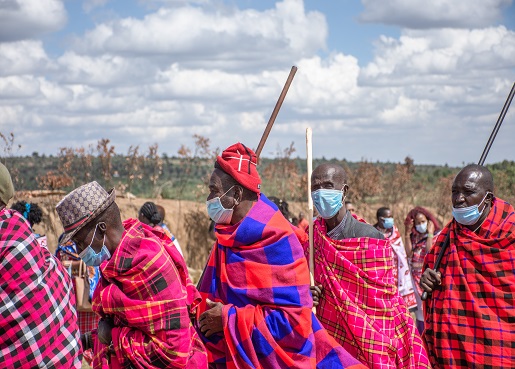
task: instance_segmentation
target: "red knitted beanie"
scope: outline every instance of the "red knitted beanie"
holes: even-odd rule
[[[260,193],[260,188],[261,180],[257,170],[257,157],[254,151],[240,143],[236,143],[223,151],[221,155],[217,157],[217,162],[224,172],[228,174],[244,187],[258,194]]]

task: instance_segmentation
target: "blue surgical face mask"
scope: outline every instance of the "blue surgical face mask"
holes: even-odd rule
[[[314,206],[322,218],[329,219],[335,216],[342,207],[344,199],[343,190],[325,189],[320,189],[311,193]]]
[[[223,206],[221,202],[221,198],[227,194],[234,186],[233,186],[225,192],[222,196],[213,198],[206,201],[207,212],[209,216],[215,223],[220,224],[230,224],[234,210],[233,208],[227,209]]]
[[[98,225],[97,223],[91,242],[79,255],[82,260],[87,266],[91,266],[98,267],[102,262],[111,258],[111,254],[104,243],[105,241],[105,233],[104,235],[103,244],[102,248],[99,253],[96,253],[91,246],[95,237],[96,232]]]
[[[425,223],[421,223],[415,226],[416,230],[420,233],[423,234],[427,232],[427,222],[423,222]]]
[[[394,218],[392,217],[390,218],[383,218],[383,224],[385,229],[389,229],[393,228],[394,224]]]
[[[467,207],[461,208],[454,208],[453,206],[452,214],[454,218],[459,223],[463,225],[473,225],[478,221],[482,214],[484,210],[479,211],[479,206],[483,203],[487,196],[491,192],[487,192],[482,200],[479,204]]]

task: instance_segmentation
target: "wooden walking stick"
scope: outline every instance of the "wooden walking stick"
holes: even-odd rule
[[[478,163],[478,165],[483,166],[490,149],[503,122],[515,94],[515,81],[503,107],[497,121],[489,138]],[[438,271],[443,257],[450,243],[450,232],[447,234],[434,266],[434,271]],[[425,301],[428,297],[428,294],[425,290],[420,298]]]
[[[258,159],[259,160],[260,155],[270,132],[277,116],[287,93],[293,79],[298,68],[296,66],[292,66],[290,73],[280,95],[268,122],[257,148],[255,152]]]
[[[314,275],[314,251],[313,228],[313,203],[311,195],[311,182],[310,180],[312,172],[312,130],[309,126],[306,130],[306,144],[307,166],[307,181],[308,203],[308,209],[309,231],[309,260],[310,282],[311,286],[315,286]],[[316,313],[316,309],[317,308],[313,307],[313,312]]]

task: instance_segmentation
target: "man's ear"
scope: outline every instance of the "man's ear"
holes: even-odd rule
[[[346,183],[343,187],[343,192],[344,196],[347,196],[349,188],[349,187]]]
[[[101,232],[105,234],[107,227],[106,223],[104,222],[100,222],[99,224],[98,222],[98,227]]]
[[[243,188],[240,186],[235,186],[235,190],[234,195],[233,197],[235,202],[235,206],[242,202],[243,198]]]
[[[486,196],[485,202],[490,201],[488,202],[492,203],[494,196],[495,195],[491,192],[489,192]]]

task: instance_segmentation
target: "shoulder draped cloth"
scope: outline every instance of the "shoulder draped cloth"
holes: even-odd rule
[[[487,218],[476,233],[453,221],[446,226],[435,241],[435,245],[425,258],[425,268],[432,268],[444,242],[446,235],[450,233],[450,244],[441,262],[442,283],[425,302],[425,338],[433,368],[515,368],[515,212],[513,207],[500,199],[496,198]]]
[[[352,355],[371,368],[430,368],[425,348],[404,302],[398,293],[393,276],[393,252],[389,241],[366,237],[335,240],[328,237],[325,222],[320,217],[314,223],[314,239],[315,283],[323,285],[323,291],[317,311],[317,315],[321,323],[336,340]],[[310,249],[305,245],[306,257]]]
[[[80,338],[75,307],[75,296],[70,276],[61,263],[45,248],[40,246],[30,228],[29,224],[18,212],[4,208],[0,213],[0,367],[5,368],[81,368],[81,363],[79,359],[80,347]]]
[[[93,310],[103,317],[110,316],[114,321],[115,326],[112,331],[112,338],[115,355],[107,356],[108,348],[95,339],[93,368],[139,368],[207,368],[207,358],[204,346],[198,336],[190,320],[190,312],[200,303],[200,296],[190,280],[184,260],[165,233],[155,231],[134,218],[124,221],[125,232],[118,247],[110,259],[101,265],[102,278],[94,293]]]
[[[198,310],[198,316],[206,309],[205,299],[223,303],[223,333],[206,338],[202,336],[206,345],[211,368],[246,369],[303,368],[364,368],[329,336],[312,313],[312,299],[310,292],[308,266],[303,254],[303,250],[290,224],[282,215],[274,204],[262,194],[242,222],[235,225],[216,225],[217,242],[212,251],[199,286],[203,301]]]

